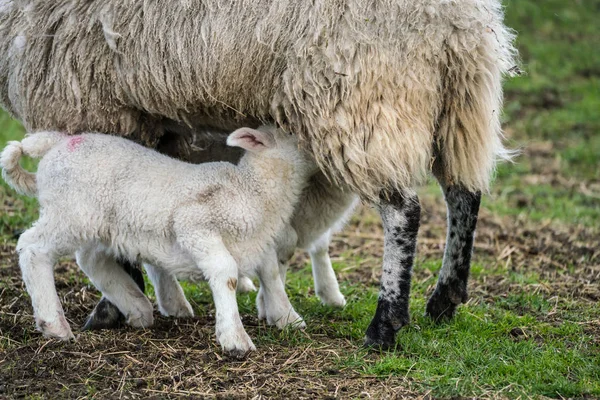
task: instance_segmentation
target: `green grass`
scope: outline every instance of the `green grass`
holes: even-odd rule
[[[597,226],[600,215],[600,194],[596,191],[595,196],[582,193],[581,187],[561,187],[561,182],[551,186],[528,183],[523,179],[526,175],[545,173],[551,167],[568,180],[597,182],[600,177],[599,159],[600,155],[600,54],[600,27],[598,23],[600,2],[596,0],[567,2],[550,0],[542,2],[526,1],[508,1],[506,11],[507,23],[518,31],[517,45],[523,60],[524,76],[506,81],[505,125],[515,146],[524,149],[525,154],[517,159],[517,165],[502,165],[498,171],[497,188],[504,188],[500,197],[483,203],[496,213],[509,215],[524,214],[533,220],[550,219],[568,223],[579,223],[589,226]],[[542,165],[533,165],[527,155],[527,147],[539,141],[547,141],[552,145],[550,153]],[[520,206],[510,199],[517,194],[527,200]]]
[[[0,180],[0,217],[0,242],[13,236],[14,231],[29,227],[37,218],[37,200],[29,197],[16,195],[14,191],[2,180]],[[9,118],[9,116],[0,110],[0,148],[4,148],[6,142],[13,140],[20,140],[24,134],[24,129],[18,122]],[[35,168],[36,161],[25,159],[22,163],[24,167],[31,170]]]
[[[398,333],[398,348],[391,352],[375,354],[360,350],[340,354],[335,368],[376,377],[403,376],[422,393],[429,392],[434,396],[533,397],[600,397],[600,343],[595,332],[587,328],[589,321],[600,320],[600,305],[577,297],[545,294],[535,290],[540,285],[549,284],[536,269],[523,268],[516,270],[500,266],[492,259],[487,266],[480,260],[472,267],[472,278],[477,281],[496,276],[505,276],[509,284],[505,293],[476,297],[460,309],[456,318],[445,324],[435,324],[423,316],[427,291],[432,287],[441,264],[441,260],[420,260],[415,267],[416,273],[431,270],[431,278],[414,281],[411,298],[412,324]],[[506,82],[505,126],[510,145],[524,150],[515,163],[500,166],[492,193],[484,199],[483,206],[498,217],[527,220],[534,224],[540,220],[567,226],[585,226],[597,230],[600,219],[600,167],[600,1],[512,0],[506,2],[507,24],[518,31],[518,45],[526,74]],[[349,303],[342,311],[322,306],[312,292],[310,266],[306,265],[299,270],[290,272],[287,287],[294,304],[309,326],[306,333],[288,330],[263,329],[255,339],[256,345],[318,346],[320,337],[345,339],[359,345],[376,307],[378,287],[342,281],[341,287]],[[0,241],[11,240],[14,230],[25,228],[35,220],[37,213],[36,200],[16,195],[3,182],[0,186],[0,198],[11,212],[0,214]],[[183,284],[184,290],[198,315],[202,316],[211,309],[212,301],[207,285]],[[22,127],[0,112],[0,146],[23,135]],[[255,314],[255,294],[238,295],[241,314]],[[349,254],[334,266],[339,271],[362,261]],[[432,184],[422,191],[423,196],[439,196],[439,190]],[[565,267],[572,270],[578,267],[574,259],[573,264]],[[25,167],[34,168],[34,162],[26,161]],[[90,385],[90,394],[97,389]]]

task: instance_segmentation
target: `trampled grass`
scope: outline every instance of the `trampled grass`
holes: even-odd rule
[[[505,127],[509,146],[523,151],[513,164],[500,165],[492,192],[483,201],[470,284],[470,298],[452,321],[436,324],[423,316],[426,300],[437,280],[444,241],[444,211],[438,188],[433,183],[420,190],[423,207],[422,226],[411,296],[411,325],[399,331],[396,350],[382,353],[364,351],[361,340],[376,308],[382,249],[380,221],[374,211],[364,208],[333,242],[331,254],[348,304],[342,311],[322,306],[314,294],[309,259],[298,253],[291,265],[287,285],[292,302],[308,324],[306,331],[276,330],[256,320],[255,293],[237,296],[245,324],[259,351],[244,361],[223,360],[213,338],[214,310],[208,285],[184,283],[184,290],[198,317],[190,321],[159,318],[155,327],[145,331],[126,329],[117,332],[81,333],[75,345],[45,341],[34,331],[30,304],[20,280],[14,250],[14,231],[28,227],[37,217],[36,200],[16,195],[2,182],[0,186],[0,386],[0,395],[104,397],[119,394],[131,397],[189,395],[255,396],[312,398],[403,397],[565,398],[600,397],[600,186],[600,23],[600,1],[512,0],[507,2],[507,24],[516,29],[525,75],[506,82]],[[56,270],[57,284],[72,326],[80,325],[98,299],[97,292],[71,263],[62,263]],[[22,127],[0,112],[0,146],[23,135]],[[36,164],[27,160],[26,167],[34,168]]]

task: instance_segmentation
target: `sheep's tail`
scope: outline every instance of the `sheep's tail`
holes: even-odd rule
[[[65,139],[65,135],[57,132],[42,132],[31,135],[29,135],[20,142],[16,141],[10,141],[0,155],[0,165],[3,179],[17,192],[28,196],[35,197],[37,193],[36,175],[24,169],[19,163],[21,158],[25,155],[34,158],[41,158],[52,148],[58,143]]]
[[[507,75],[515,75],[520,73],[516,51],[513,46],[514,34],[500,23],[499,17],[496,22],[490,24],[480,46],[469,52],[459,47],[460,40],[451,41],[447,46],[445,64],[442,70],[443,81],[440,113],[436,126],[436,138],[434,145],[432,172],[445,185],[458,184],[470,190],[487,191],[498,161],[509,161],[519,152],[506,149],[503,145],[503,136],[500,124],[500,116],[502,109],[502,78]]]

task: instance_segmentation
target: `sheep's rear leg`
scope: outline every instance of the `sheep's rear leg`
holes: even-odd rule
[[[94,309],[81,329],[82,331],[89,330],[114,329],[119,328],[125,320],[124,316],[114,304],[110,302],[110,300],[103,296]],[[117,259],[116,261],[129,276],[133,279],[143,293],[145,290],[145,285],[142,272],[138,265],[134,264],[122,259]]]
[[[448,213],[448,223],[447,238],[442,268],[435,290],[427,303],[426,312],[435,321],[453,316],[458,305],[467,301],[468,297],[467,287],[474,237],[481,197],[481,192],[472,192],[457,186],[449,186],[444,189]]]
[[[166,270],[144,262],[144,267],[154,288],[160,313],[165,316],[180,317],[193,317],[194,313],[192,307],[185,297],[183,290],[175,277]]]
[[[131,277],[116,260],[114,256],[108,252],[100,245],[94,243],[81,248],[76,254],[77,263],[99,291],[124,314],[127,323],[132,326],[145,329],[153,324],[153,306]]]
[[[53,268],[58,258],[58,254],[49,246],[44,243],[35,226],[21,235],[17,245],[17,250],[19,254],[19,263],[27,290],[31,298],[37,328],[42,332],[44,336],[65,340],[74,339],[70,326],[66,320],[62,306],[56,290],[53,272]]]
[[[404,193],[395,193],[388,198],[383,198],[379,206],[379,211],[382,219],[384,231],[384,243],[383,274],[381,280],[381,286],[376,313],[366,332],[365,345],[370,346],[384,348],[392,347],[395,343],[395,335],[400,328],[409,323],[409,312],[408,307],[412,268],[416,249],[416,243],[420,220],[420,207],[417,195],[413,191]]]

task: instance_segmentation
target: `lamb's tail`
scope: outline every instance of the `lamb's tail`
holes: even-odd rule
[[[34,158],[41,158],[52,148],[58,143],[65,139],[66,135],[56,132],[41,132],[35,134],[29,135],[20,142],[16,141],[10,141],[0,155],[0,166],[2,169],[2,177],[11,187],[19,193],[34,197],[37,193],[36,175],[24,169],[19,163],[20,159],[25,155]]]

